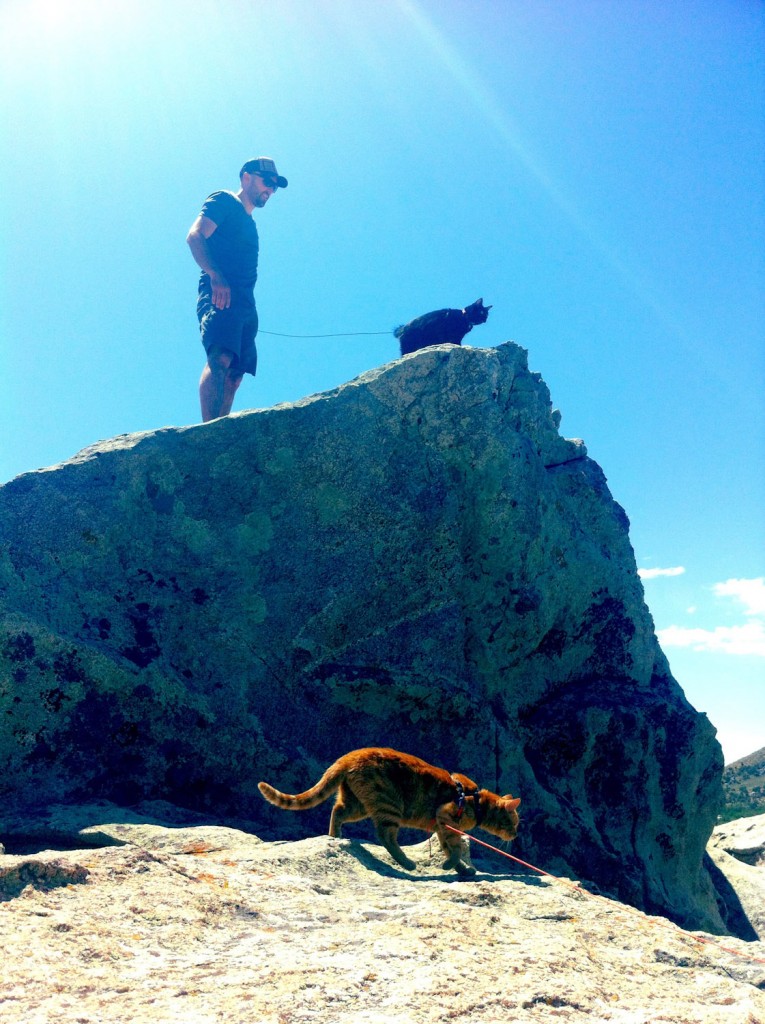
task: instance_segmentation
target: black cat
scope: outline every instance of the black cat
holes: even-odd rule
[[[451,344],[460,345],[465,335],[476,325],[485,323],[491,306],[483,306],[483,299],[480,298],[464,309],[444,309],[430,312],[414,319],[404,325],[399,326],[393,333],[400,341],[401,356],[426,347],[439,344]]]

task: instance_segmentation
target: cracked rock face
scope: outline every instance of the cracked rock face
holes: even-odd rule
[[[194,427],[125,437],[94,446],[64,465],[19,477],[0,490],[0,782],[4,807],[22,809],[43,800],[163,798],[199,810],[253,820],[264,837],[295,837],[325,831],[330,808],[295,815],[265,806],[255,786],[261,778],[290,793],[305,789],[341,752],[368,745],[393,746],[522,798],[517,854],[554,872],[570,871],[635,905],[708,930],[723,927],[702,857],[721,799],[722,756],[710,723],[687,703],[659,650],[629,541],[627,519],[581,442],[561,438],[547,388],[519,347],[508,343],[495,350],[436,347],[372,371],[331,393]]]

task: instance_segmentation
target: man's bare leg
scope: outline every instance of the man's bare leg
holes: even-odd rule
[[[236,392],[242,380],[242,375],[230,368],[234,356],[228,351],[212,348],[208,355],[208,361],[203,370],[199,385],[200,403],[203,423],[230,414]]]
[[[226,376],[224,383],[224,391],[221,415],[226,416],[230,413],[236,393],[243,379],[243,375],[230,368]]]

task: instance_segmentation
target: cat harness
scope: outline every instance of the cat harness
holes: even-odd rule
[[[483,815],[480,803],[479,788],[466,795],[464,787],[460,781],[452,776],[452,780],[457,790],[457,821],[461,820],[465,809],[465,803],[467,798],[473,798],[474,812],[476,822],[476,827],[480,825]]]

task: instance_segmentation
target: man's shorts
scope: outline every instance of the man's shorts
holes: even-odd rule
[[[234,356],[232,369],[255,375],[257,364],[257,355],[255,340],[258,328],[258,317],[255,305],[235,302],[228,309],[220,309],[214,306],[207,297],[200,297],[197,307],[202,342],[207,354],[214,347],[231,352]]]

